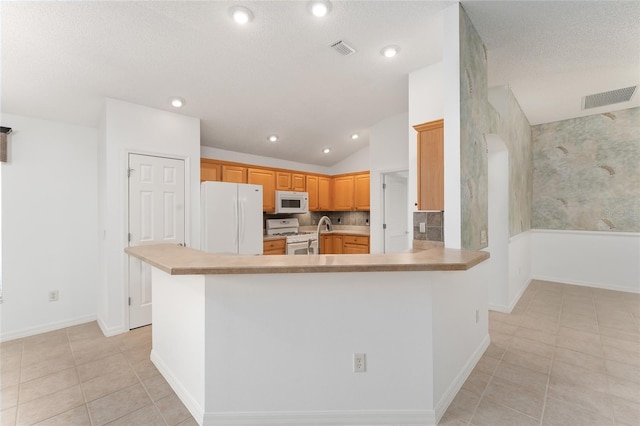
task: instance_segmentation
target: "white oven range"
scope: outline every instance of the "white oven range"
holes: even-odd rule
[[[299,232],[299,222],[297,218],[286,218],[284,219],[268,219],[266,222],[266,229],[267,235],[281,235],[286,237],[286,255],[313,255],[317,254],[318,247],[317,236],[316,232]]]

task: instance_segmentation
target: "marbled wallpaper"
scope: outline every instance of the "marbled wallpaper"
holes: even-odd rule
[[[461,232],[463,249],[475,250],[487,247],[488,243],[486,237],[488,230],[488,179],[487,146],[484,135],[489,131],[487,64],[486,52],[481,39],[461,6],[460,11],[460,109],[461,125],[460,129],[461,159]]]
[[[508,89],[507,94],[506,111],[503,112],[504,117],[500,116],[491,105],[489,106],[490,118],[490,133],[498,134],[504,142],[509,152],[509,223],[510,237],[531,229],[532,217],[533,187],[533,156],[531,142],[531,126],[510,89]]]
[[[534,126],[532,127],[533,159],[533,229],[549,229],[630,232],[640,232],[640,107]]]

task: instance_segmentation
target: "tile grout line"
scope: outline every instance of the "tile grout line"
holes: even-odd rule
[[[78,379],[79,386],[83,396],[84,404],[85,409],[89,418],[90,425],[94,426],[94,422],[92,417],[88,405],[87,397],[85,391],[82,380],[80,379],[80,375],[77,368],[78,367],[74,350],[69,337],[69,328],[67,328],[67,336],[74,363],[74,368],[76,372]]]
[[[133,371],[136,376],[136,377],[148,396],[151,401],[151,405],[153,405],[156,409],[167,426],[168,426],[168,422],[162,412],[157,405],[146,386],[136,370],[133,367],[133,365],[130,360],[129,360],[125,357],[130,367]],[[150,359],[149,360],[151,363]]]

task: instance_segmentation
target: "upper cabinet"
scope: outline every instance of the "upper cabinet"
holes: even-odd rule
[[[437,120],[414,126],[414,128],[418,133],[417,137],[418,159],[418,210],[431,210],[444,211],[444,120]]]
[[[370,211],[370,177],[369,173],[359,173],[355,174],[344,175],[333,178],[333,210],[342,211],[356,210],[363,211]]]
[[[342,211],[353,210],[355,206],[354,199],[354,176],[352,175],[333,177],[333,210]]]
[[[201,175],[200,182],[207,181],[222,181],[221,172],[221,165],[218,163],[210,161],[206,159],[201,159]]]
[[[361,211],[370,211],[370,173],[362,173],[354,176],[355,209]]]
[[[305,191],[306,183],[305,175],[300,173],[293,173],[281,171],[276,171],[276,190],[292,191],[303,192]]]
[[[370,211],[370,181],[368,172],[352,173],[333,177],[325,175],[309,174],[288,170],[274,169],[246,164],[229,162],[212,159],[201,158],[201,181],[219,181],[240,183],[259,184],[263,186],[263,211],[272,213],[275,209],[275,190],[303,192],[309,192],[309,211]]]
[[[273,212],[275,209],[275,172],[267,169],[259,169],[249,168],[247,173],[248,175],[248,182],[246,183],[261,185],[263,186],[263,211],[268,212]]]
[[[222,164],[221,168],[222,172],[222,182],[244,183],[248,183],[247,178],[247,168],[239,166]]]

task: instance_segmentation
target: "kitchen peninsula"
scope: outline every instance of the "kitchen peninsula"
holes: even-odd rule
[[[153,349],[150,357],[200,425],[319,424],[327,425],[366,424],[436,424],[489,343],[487,327],[487,303],[486,252],[469,252],[438,247],[399,254],[292,256],[252,256],[212,254],[173,245],[128,247],[125,252],[153,266]],[[354,354],[364,354],[364,372],[354,372]]]

